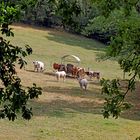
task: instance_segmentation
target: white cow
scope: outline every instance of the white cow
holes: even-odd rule
[[[33,61],[34,67],[34,71],[41,72],[45,71],[44,70],[44,63],[40,61]]]
[[[56,74],[57,80],[58,82],[61,77],[62,77],[64,82],[66,78],[66,72],[64,71],[56,71],[55,76]]]

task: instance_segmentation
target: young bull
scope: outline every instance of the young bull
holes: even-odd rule
[[[78,78],[79,83],[81,88],[85,90],[86,91],[87,90],[88,82],[86,78]]]
[[[44,63],[40,61],[33,61],[34,67],[34,71],[41,72],[45,71],[44,70]]]

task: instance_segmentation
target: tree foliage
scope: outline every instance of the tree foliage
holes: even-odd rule
[[[99,15],[91,19],[83,30],[82,33],[83,34],[88,37],[96,39],[106,44],[108,44],[110,42],[111,38],[112,37],[116,35],[118,31],[119,25],[125,18],[123,15],[122,10],[118,11],[119,10],[116,10],[110,14],[108,18],[105,18],[103,15]]]
[[[88,1],[82,0],[39,0],[35,0],[32,4],[32,0],[25,0],[17,1],[19,0],[14,0],[17,5],[18,3],[22,4],[22,17],[20,21],[26,23],[32,24],[49,27],[58,27],[66,29],[64,30],[72,31],[78,33],[80,33],[82,28],[88,23],[88,20],[94,17],[98,14],[97,6],[91,4],[91,0],[86,0]]]
[[[21,85],[21,80],[18,76],[16,72],[16,65],[19,65],[22,69],[26,63],[27,64],[24,58],[28,55],[32,54],[32,50],[30,46],[28,45],[25,46],[25,49],[22,48],[11,44],[10,42],[5,39],[9,36],[14,36],[14,34],[9,26],[11,24],[15,21],[19,19],[20,11],[20,6],[10,1],[0,1],[0,15],[1,13],[0,19],[0,23],[1,33],[4,35],[0,37],[0,77],[2,84],[0,88],[0,102],[1,106],[0,113],[0,118],[9,118],[7,119],[14,121],[17,117],[17,113],[21,113],[23,118],[28,120],[31,118],[32,114],[32,109],[28,107],[28,103],[29,99],[38,98],[39,95],[41,95],[41,88],[36,86],[35,82],[32,87],[23,88],[22,83]]]
[[[76,25],[76,21],[73,20],[74,15],[75,16],[77,17],[79,14],[81,10],[80,5],[76,2],[78,1],[73,0],[69,1],[70,0],[59,0],[58,8],[57,8],[59,15],[62,15],[62,24],[64,27],[65,29],[67,25],[68,27],[68,25],[71,26],[75,27],[77,24]]]
[[[107,56],[113,57],[117,57],[118,58],[118,62],[123,71],[129,73],[130,78],[128,81],[127,89],[123,90],[121,87],[121,82],[119,79],[107,80],[103,79],[101,82],[102,87],[103,85],[102,92],[103,93],[108,95],[108,98],[104,99],[106,100],[103,113],[105,118],[107,118],[111,115],[116,118],[118,118],[122,111],[131,107],[129,103],[125,101],[125,98],[129,92],[130,91],[134,91],[137,78],[140,79],[140,43],[139,39],[140,33],[140,23],[139,14],[137,18],[132,16],[132,12],[134,8],[136,8],[137,1],[133,0],[134,1],[118,1],[124,9],[125,20],[120,24],[116,36],[115,36],[111,38],[111,42],[108,48]],[[109,16],[107,15],[114,10],[115,6],[112,10],[110,7],[110,12],[108,10],[106,15],[105,13],[105,16]]]

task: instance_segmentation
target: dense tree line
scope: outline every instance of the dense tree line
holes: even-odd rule
[[[15,0],[15,2],[20,3],[18,2],[22,3],[22,12],[21,10],[22,16],[20,22],[23,22],[29,24],[34,24],[40,26],[53,27],[62,28],[65,30],[84,35],[88,37],[96,39],[102,41],[102,42],[107,44],[109,43],[112,36],[116,35],[117,32],[121,22],[125,20],[127,14],[128,14],[129,10],[130,9],[125,6],[129,4],[129,8],[134,2],[132,1],[128,2],[124,2],[112,1],[111,3],[107,1],[106,0],[101,2],[98,0],[94,1],[90,0],[40,0],[31,1],[33,0]],[[136,2],[133,6],[131,14],[131,18],[139,20],[140,3]],[[112,10],[113,10],[107,19],[101,14],[105,13],[104,14],[106,17],[108,15],[106,13]],[[103,5],[107,5],[103,11]]]
[[[21,4],[24,5],[24,9],[21,11],[22,15],[20,22],[23,22],[29,24],[33,24],[41,26],[51,27],[55,27],[62,28],[68,31],[71,31],[75,33],[81,33],[82,29],[84,29],[88,23],[90,19],[92,19],[98,15],[99,15],[99,13],[96,4],[92,4],[92,1],[90,0],[46,0],[35,0],[31,5],[29,0],[23,0],[19,3],[23,3]],[[18,0],[14,0],[18,3],[19,2]]]

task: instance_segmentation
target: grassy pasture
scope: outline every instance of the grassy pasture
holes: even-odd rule
[[[22,78],[22,82],[25,87],[31,85],[35,82],[39,86],[41,86],[43,90],[43,94],[38,99],[29,101],[29,105],[33,108],[34,117],[29,121],[22,120],[20,117],[14,122],[10,122],[6,120],[0,120],[0,140],[69,140],[115,140],[132,140],[140,135],[140,127],[139,90],[140,92],[139,84],[137,85],[137,89],[133,96],[128,96],[128,100],[129,100],[135,105],[131,110],[124,112],[120,118],[116,120],[111,118],[109,119],[104,119],[102,115],[102,110],[104,99],[103,95],[100,94],[101,88],[99,84],[96,80],[92,79],[89,83],[88,91],[86,94],[80,89],[76,79],[67,78],[65,82],[57,82],[55,77],[48,73],[53,73],[52,64],[55,62],[60,62],[63,55],[68,54],[73,54],[78,56],[81,60],[80,66],[86,68],[90,67],[91,69],[100,71],[102,76],[103,77],[112,79],[117,77],[121,79],[123,74],[116,62],[112,61],[97,62],[96,58],[100,53],[104,53],[105,49],[105,46],[95,41],[56,30],[39,28],[40,29],[23,26],[13,26],[15,33],[15,37],[10,39],[13,44],[23,47],[28,43],[33,49],[33,54],[26,58],[28,65],[26,66],[26,70],[21,70],[17,68],[18,75]],[[33,72],[32,60],[40,60],[44,62],[46,70],[42,73]]]

